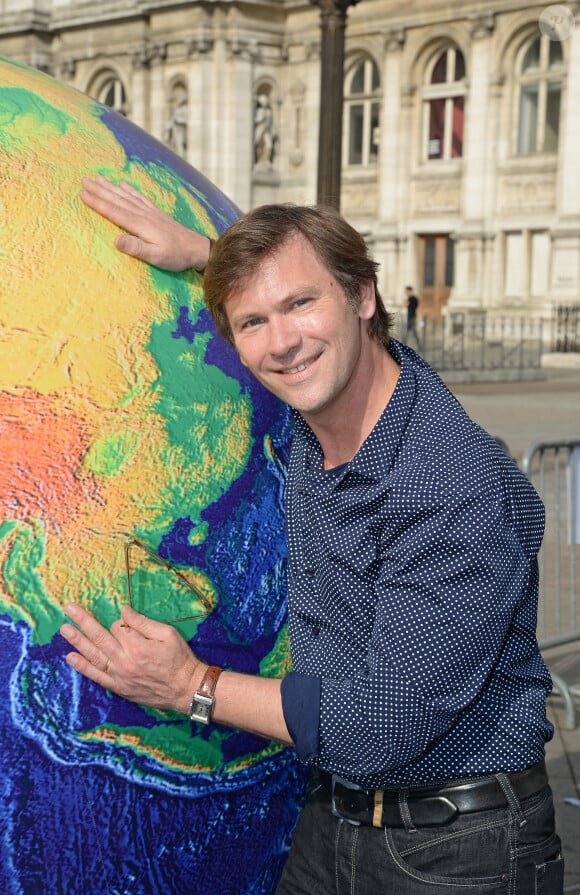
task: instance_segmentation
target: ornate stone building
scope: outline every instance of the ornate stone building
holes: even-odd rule
[[[404,285],[412,283],[421,295],[423,313],[436,317],[445,306],[531,316],[548,315],[557,304],[578,304],[580,291],[580,52],[580,3],[527,3],[516,0],[362,0],[348,11],[345,58],[341,210],[367,236],[381,265],[383,291],[389,305],[400,307]],[[115,108],[186,157],[244,209],[269,201],[316,202],[319,109],[332,85],[320,84],[320,10],[304,0],[103,0],[0,0],[0,54],[45,70]]]

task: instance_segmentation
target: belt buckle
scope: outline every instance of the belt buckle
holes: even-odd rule
[[[335,774],[331,774],[331,809],[333,815],[341,819],[354,826],[360,826],[361,822],[346,816],[340,812],[336,805],[335,794],[335,784],[339,783],[346,788],[357,791],[361,789],[359,786]]]

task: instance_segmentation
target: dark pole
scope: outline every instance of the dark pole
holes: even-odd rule
[[[359,0],[312,0],[321,8],[321,69],[317,203],[340,208],[342,150],[342,126],[345,36],[347,8]]]

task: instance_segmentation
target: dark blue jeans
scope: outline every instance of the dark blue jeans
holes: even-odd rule
[[[564,864],[561,854],[561,843],[555,832],[552,792],[548,787],[539,793],[508,807],[460,815],[452,822],[444,826],[408,830],[403,827],[378,829],[368,826],[356,826],[333,815],[329,802],[310,793],[295,831],[289,856],[276,895],[429,895],[442,895],[447,892],[459,895],[562,895]]]

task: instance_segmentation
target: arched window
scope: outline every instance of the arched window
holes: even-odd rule
[[[560,108],[563,69],[562,42],[550,40],[547,35],[538,35],[527,46],[522,53],[518,71],[519,109],[517,150],[519,154],[528,154],[542,152],[556,152],[558,147]]]
[[[88,92],[92,96],[98,101],[123,115],[127,115],[127,95],[123,84],[119,77],[112,71],[104,71],[97,75],[93,80],[92,85]]]
[[[454,47],[449,47],[438,54],[427,71],[426,83],[423,89],[424,109],[425,159],[434,160],[461,158],[463,153],[464,104],[465,86],[465,61],[462,53]]]
[[[355,63],[346,76],[344,99],[344,136],[343,157],[347,165],[356,166],[376,165],[380,138],[379,129],[379,106],[380,80],[378,67],[373,60],[366,58]]]

